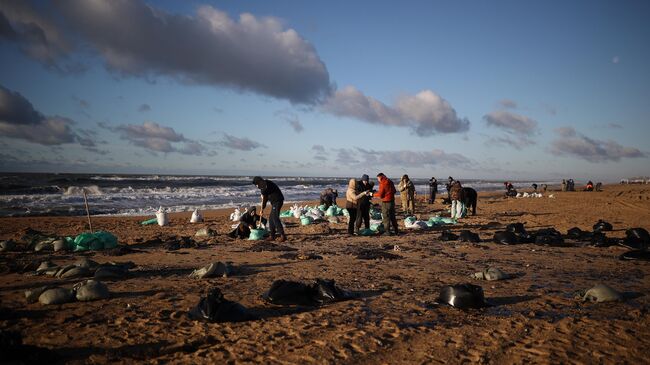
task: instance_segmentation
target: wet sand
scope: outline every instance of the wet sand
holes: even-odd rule
[[[140,226],[143,217],[93,217],[93,228],[109,231],[138,252],[115,257],[101,252],[69,253],[1,252],[0,299],[0,329],[20,331],[25,344],[53,349],[61,362],[80,363],[134,362],[175,363],[440,363],[646,363],[650,341],[650,262],[618,260],[626,247],[552,247],[529,244],[506,246],[490,242],[494,233],[510,223],[523,222],[528,230],[552,227],[563,233],[575,226],[587,231],[601,218],[614,226],[608,237],[624,237],[626,228],[641,227],[650,230],[650,185],[610,185],[601,192],[546,192],[556,197],[505,199],[495,193],[480,194],[477,215],[459,220],[459,224],[425,231],[405,231],[402,236],[348,237],[345,223],[300,226],[298,219],[285,219],[289,240],[282,245],[323,256],[323,260],[297,260],[278,258],[287,251],[251,251],[255,242],[228,238],[230,210],[205,212],[205,223],[189,224],[190,213],[171,215],[171,226]],[[48,306],[26,303],[23,290],[57,282],[69,286],[78,281],[26,275],[20,271],[48,258],[61,265],[76,261],[82,255],[99,262],[132,261],[138,265],[127,280],[105,281],[113,295],[109,300]],[[316,278],[335,279],[338,286],[356,292],[359,298],[314,308],[270,305],[259,297],[276,279],[309,280]],[[262,319],[243,323],[208,323],[191,320],[186,313],[212,285],[220,288],[227,299],[242,303]],[[75,235],[87,229],[86,217],[0,218],[0,239],[19,239],[27,228],[61,236]],[[442,286],[466,282],[481,285],[492,307],[466,311],[434,304]],[[574,292],[603,282],[626,294],[625,302],[583,303],[574,299]],[[186,278],[192,270],[214,261],[231,261],[239,272],[231,277],[197,280]],[[208,226],[219,233],[214,237],[200,240],[206,247],[165,251],[161,242],[188,235]],[[482,243],[441,242],[438,238],[442,229],[468,229],[481,235]],[[510,280],[489,282],[470,279],[469,275],[490,265],[516,276]],[[360,260],[354,255],[361,249],[381,249],[401,257],[394,260]],[[419,205],[416,212],[423,218],[445,211],[440,199],[433,205]]]

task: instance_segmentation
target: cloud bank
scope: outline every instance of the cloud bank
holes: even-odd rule
[[[439,149],[435,149],[428,151],[394,150],[378,150],[358,148],[349,149],[347,148],[334,149],[337,156],[335,161],[342,164],[355,167],[367,166],[372,166],[377,168],[398,166],[399,167],[408,167],[417,168],[425,166],[461,167],[468,168],[473,166],[474,162],[468,158],[460,154],[454,153],[447,153]]]
[[[538,133],[538,123],[534,120],[528,117],[505,110],[497,110],[484,115],[483,118],[488,126],[500,129],[504,134],[495,137],[491,137],[487,140],[486,144],[506,145],[514,148],[520,150],[527,146],[537,144],[531,137]],[[508,105],[516,106],[516,102],[508,100]],[[503,100],[500,102],[505,105]]]
[[[173,128],[159,125],[158,123],[147,121],[141,125],[125,124],[114,126],[100,123],[99,126],[115,133],[119,134],[121,139],[128,141],[135,146],[140,147],[152,153],[160,152],[165,153],[178,153],[188,155],[202,155],[206,154],[211,155],[215,153],[208,152],[207,148],[199,142],[187,138],[182,134],[176,132]]]
[[[22,45],[30,56],[48,63],[55,63],[62,55],[70,55],[75,48],[70,46],[71,40],[82,40],[75,49],[91,48],[101,55],[108,69],[123,75],[146,77],[165,75],[191,83],[225,86],[240,90],[250,91],[297,103],[313,104],[330,93],[329,73],[313,47],[294,30],[285,27],[279,19],[271,17],[257,17],[248,13],[240,14],[239,19],[233,19],[226,13],[211,6],[200,6],[194,16],[173,14],[136,0],[55,0],[56,15],[45,9],[30,6],[21,1],[4,1],[0,7],[3,38],[15,41]],[[60,26],[50,19],[63,19]]]
[[[94,140],[88,136],[83,137],[73,130],[73,126],[75,122],[67,118],[57,116],[47,117],[35,109],[29,100],[28,100],[18,92],[12,91],[0,85],[0,136],[17,139],[21,139],[30,142],[43,145],[54,146],[63,144],[79,142],[83,147],[91,147],[95,146]]]
[[[619,161],[623,158],[634,158],[645,157],[648,155],[636,148],[623,146],[613,140],[604,141],[593,139],[579,133],[573,127],[564,127],[554,130],[559,137],[551,143],[551,152],[557,155],[568,155],[580,158],[595,163],[600,162]]]
[[[391,126],[410,127],[415,134],[422,136],[428,136],[439,133],[453,133],[467,131],[470,124],[468,120],[459,118],[449,103],[431,90],[424,90],[415,95],[404,95],[398,98],[393,106],[389,106],[376,99],[365,95],[354,86],[348,86],[335,92],[322,106],[324,111],[340,117],[350,117],[374,124]]]
[[[224,134],[224,137],[221,143],[223,146],[234,150],[249,151],[253,150],[258,148],[265,147],[262,143],[256,142],[245,137],[236,137],[228,134]]]

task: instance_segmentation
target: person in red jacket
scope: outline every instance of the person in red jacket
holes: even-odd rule
[[[383,173],[379,173],[377,176],[379,183],[379,189],[373,196],[381,199],[382,213],[382,222],[386,231],[390,234],[390,227],[392,224],[395,235],[399,234],[399,230],[395,214],[395,200],[394,198],[396,191],[395,187],[392,181],[386,177]]]

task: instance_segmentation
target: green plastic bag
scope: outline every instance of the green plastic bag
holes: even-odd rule
[[[411,216],[404,218],[405,224],[406,225],[413,225],[415,223],[416,219],[415,217]]]
[[[293,217],[293,215],[291,211],[292,210],[286,210],[280,213],[280,217],[283,218]]]
[[[314,219],[308,216],[302,216],[300,217],[301,225],[308,225],[312,223]]]
[[[336,216],[337,211],[337,207],[335,206],[330,206],[325,213],[325,216],[329,216],[328,217],[332,216]]]
[[[97,250],[116,248],[117,244],[117,238],[109,232],[102,231],[98,231],[93,233],[83,233],[79,235],[75,238],[73,242],[74,246],[74,251]]]
[[[370,218],[373,219],[382,219],[382,215],[380,211],[376,209],[372,208],[371,207],[370,214]]]
[[[319,206],[318,205],[318,209],[324,212],[325,210],[326,212],[326,206],[327,205],[323,204]]]
[[[348,217],[349,217],[349,211],[346,209],[342,209],[342,212],[343,216]]]
[[[385,230],[383,223],[378,223],[380,224],[372,224],[369,228],[375,232],[384,232]]]
[[[141,225],[146,225],[157,224],[157,218],[152,218],[141,222]]]
[[[266,230],[262,229],[251,229],[251,231],[248,239],[251,240],[262,240],[267,232]]]
[[[375,233],[378,233],[371,229],[361,229],[358,234],[362,236],[371,236],[377,234]]]

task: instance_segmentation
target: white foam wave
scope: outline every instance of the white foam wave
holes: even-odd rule
[[[87,194],[99,195],[103,194],[102,190],[96,185],[91,185],[89,186],[69,186],[63,193],[63,195],[83,195],[84,190]]]

